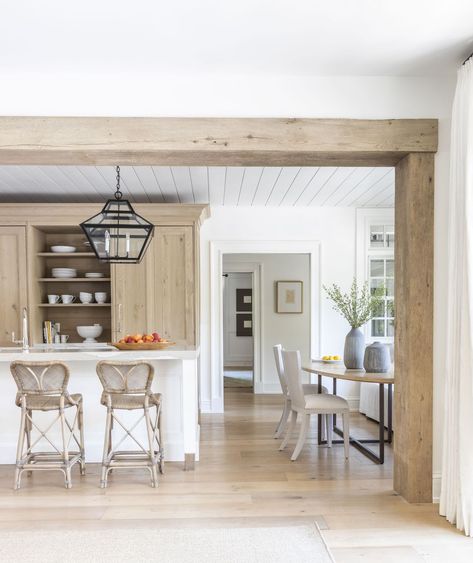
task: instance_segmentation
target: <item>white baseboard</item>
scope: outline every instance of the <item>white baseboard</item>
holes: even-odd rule
[[[237,367],[244,367],[249,369],[253,369],[253,360],[252,358],[250,359],[245,359],[225,361],[224,368],[228,368]]]
[[[224,412],[224,407],[223,398],[218,397],[211,400],[201,400],[200,405],[200,409],[201,413],[206,414],[218,414]]]

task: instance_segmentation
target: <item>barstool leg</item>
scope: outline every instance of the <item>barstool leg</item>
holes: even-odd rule
[[[149,407],[144,407],[144,413],[148,437],[148,451],[151,467],[150,465],[151,475],[151,483],[152,487],[156,487],[158,485],[157,462],[156,456],[154,452],[155,448],[154,441],[152,426],[149,411]]]
[[[65,480],[65,487],[68,489],[72,488],[72,484],[71,469],[69,461],[69,455],[67,439],[67,434],[64,408],[60,408],[60,419],[63,449],[62,454],[64,466]]]
[[[103,457],[101,473],[101,488],[107,488],[108,466],[108,457],[111,450],[111,427],[112,411],[111,407],[107,407],[106,425],[104,443]]]
[[[157,426],[157,434],[159,438],[159,470],[161,474],[164,474],[164,449],[162,429],[162,409],[160,405],[157,409],[158,409],[156,422]]]
[[[14,489],[17,490],[20,488],[21,474],[21,464],[23,453],[24,443],[26,431],[26,409],[22,406],[21,415],[20,428],[18,442],[17,446],[16,463],[14,483]]]
[[[31,438],[32,422],[31,420],[32,416],[32,412],[31,410],[27,410],[26,422],[25,426],[26,430],[27,450],[29,453],[31,446]],[[31,471],[27,471],[27,477],[31,477],[33,472]]]
[[[82,476],[85,475],[85,451],[84,440],[83,417],[83,405],[81,401],[78,407],[78,422],[79,426],[80,444],[81,457],[80,464],[80,473]]]

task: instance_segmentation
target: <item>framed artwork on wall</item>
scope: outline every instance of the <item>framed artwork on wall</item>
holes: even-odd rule
[[[247,336],[252,336],[252,313],[236,313],[236,336],[239,337]]]
[[[276,312],[284,314],[301,314],[303,311],[303,281],[276,281]]]
[[[252,288],[247,289],[236,289],[236,312],[252,312]]]

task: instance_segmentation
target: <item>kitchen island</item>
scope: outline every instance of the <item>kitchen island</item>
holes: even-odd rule
[[[16,385],[10,372],[10,363],[17,360],[28,361],[63,361],[69,366],[71,373],[68,389],[72,393],[82,393],[84,402],[84,425],[86,462],[101,462],[105,427],[106,408],[100,404],[102,388],[96,372],[96,363],[101,360],[143,360],[151,362],[155,370],[153,390],[162,393],[163,400],[162,423],[165,461],[175,461],[184,462],[187,469],[193,468],[193,463],[199,459],[198,382],[197,364],[199,355],[198,346],[174,346],[165,350],[135,351],[120,351],[110,346],[96,345],[92,347],[68,344],[49,346],[43,345],[32,347],[28,352],[18,348],[0,348],[0,464],[14,464],[19,429],[20,409],[15,406]],[[35,412],[39,425],[46,429],[51,413]],[[135,411],[123,411],[122,419],[131,425],[138,417]],[[141,433],[136,433],[144,442],[146,434],[144,426]],[[121,437],[120,429],[116,429],[117,435]],[[131,447],[136,448],[131,440]]]

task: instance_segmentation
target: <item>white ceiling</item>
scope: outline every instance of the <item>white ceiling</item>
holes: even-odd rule
[[[301,167],[205,167],[121,166],[122,188],[124,196],[135,202],[196,203],[231,206],[317,206],[392,207],[394,203],[394,169],[390,167]],[[3,165],[0,169],[0,202],[102,202],[113,196],[116,183],[114,166],[25,166]]]
[[[206,74],[341,75],[426,75],[453,70],[472,48],[473,1],[469,0],[201,0],[83,0],[79,2],[24,0],[2,3],[0,23],[0,73],[87,73]]]

